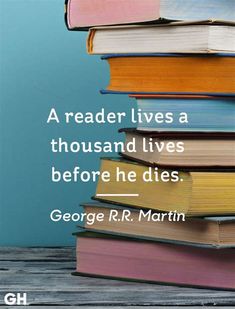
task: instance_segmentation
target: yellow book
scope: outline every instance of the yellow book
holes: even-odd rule
[[[134,162],[121,159],[113,159],[107,158],[102,160],[100,172],[102,176],[104,172],[110,173],[110,182],[100,176],[97,187],[95,199],[104,201],[128,205],[134,207],[151,209],[161,211],[175,211],[182,212],[190,216],[221,215],[228,215],[235,214],[235,172],[192,171],[186,172],[168,171],[142,165]]]

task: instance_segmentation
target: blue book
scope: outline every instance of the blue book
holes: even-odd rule
[[[234,0],[176,0],[161,0],[161,16],[169,20],[194,20],[198,19],[205,20],[209,19],[230,20],[235,20],[235,4]]]
[[[190,96],[134,96],[137,100],[137,104],[138,108],[135,114],[135,120],[137,120],[137,127],[139,130],[152,131],[181,131],[214,132],[235,132],[235,96],[227,97],[205,97],[201,96],[196,97]],[[157,112],[160,116],[156,117]]]

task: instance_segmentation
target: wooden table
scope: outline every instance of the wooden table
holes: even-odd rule
[[[115,309],[124,308],[126,309],[138,307],[140,309],[144,306],[149,306],[155,308],[185,306],[205,306],[232,306],[229,308],[235,308],[235,292],[200,289],[184,288],[168,286],[137,283],[131,283],[113,280],[79,277],[71,276],[71,272],[75,270],[75,248],[0,248],[0,304],[1,308],[5,308],[3,299],[5,294],[11,292],[27,292],[28,302],[29,304],[38,308],[44,308],[48,305],[51,308],[74,308],[77,306],[83,306],[87,309],[94,308],[101,308],[115,306]],[[14,308],[21,308],[18,305]]]

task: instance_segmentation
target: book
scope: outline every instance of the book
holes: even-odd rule
[[[102,58],[107,60],[110,67],[110,83],[106,90],[101,93],[131,93],[143,94],[141,93],[174,94],[224,94],[231,95],[235,94],[235,58],[232,54],[228,55],[223,54],[211,55],[201,55],[195,54],[191,55],[173,54],[166,54],[146,55],[109,55]]]
[[[172,23],[168,24],[154,25],[130,26],[97,27],[90,29],[87,43],[89,54],[107,54],[160,53],[210,53],[235,52],[235,29],[234,24],[230,25],[224,25],[193,23]]]
[[[101,163],[100,172],[101,176],[104,172],[109,172],[111,181],[107,182],[100,176],[97,186],[95,198],[102,201],[127,205],[139,208],[144,208],[162,211],[176,211],[191,216],[223,216],[235,214],[235,175],[234,171],[228,172],[221,172],[211,169],[207,171],[183,171],[165,170],[155,167],[149,167],[135,162],[117,158],[102,158]],[[129,177],[129,173],[134,175],[133,179]]]
[[[161,132],[141,131],[134,129],[121,129],[120,132],[125,132],[125,146],[122,155],[133,160],[142,162],[148,165],[171,167],[199,167],[222,167],[226,168],[235,167],[235,133],[203,132]],[[134,143],[135,148],[131,147]]]
[[[235,9],[233,0],[186,0],[188,1],[180,0],[126,0],[66,0],[65,11],[65,19],[68,29],[86,29],[92,26],[123,24],[133,24],[162,22],[164,18],[166,21],[177,20],[235,20]]]
[[[195,96],[174,96],[166,95],[162,96],[156,95],[137,95],[132,97],[136,99],[137,105],[137,110],[141,117],[136,119],[137,129],[145,131],[184,131],[215,132],[235,132],[234,120],[235,114],[235,96],[231,97]],[[188,116],[187,123],[179,121],[181,113],[186,113]],[[155,117],[158,113],[164,117],[164,122],[161,118],[156,122]],[[166,117],[170,112],[173,121],[169,121]]]
[[[185,286],[189,286],[204,287],[222,289],[235,289],[235,250],[231,249],[218,249],[191,247],[182,245],[166,244],[155,242],[132,239],[88,232],[81,232],[77,234],[77,246],[76,248],[77,262],[75,275],[102,277],[117,279],[129,280],[168,284],[175,284]]]
[[[218,248],[229,247],[235,247],[235,217],[215,217],[193,218],[188,218],[184,221],[174,221],[173,215],[168,220],[168,217],[161,213],[157,213],[147,210],[139,210],[125,206],[115,205],[97,202],[89,202],[81,205],[87,215],[85,222],[83,227],[87,230],[96,232],[97,231],[106,234],[111,234],[119,236],[127,236],[133,238],[183,244]],[[105,216],[103,220],[95,220],[92,226],[87,219],[89,216],[97,215],[101,213]],[[124,220],[124,216],[129,216],[126,218]]]

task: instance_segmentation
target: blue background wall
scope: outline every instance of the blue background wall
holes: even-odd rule
[[[0,246],[46,246],[71,245],[75,242],[71,234],[75,229],[75,223],[54,223],[49,220],[49,213],[54,209],[71,212],[78,211],[79,203],[87,200],[95,193],[95,184],[91,183],[53,184],[50,179],[50,169],[53,165],[62,170],[71,169],[78,164],[83,169],[99,169],[99,155],[69,154],[52,154],[49,145],[51,138],[63,137],[69,140],[112,140],[121,138],[117,132],[118,125],[86,126],[45,124],[50,110],[53,106],[61,114],[67,111],[99,111],[103,106],[108,111],[118,111],[127,110],[133,107],[129,99],[123,96],[103,96],[99,94],[99,89],[105,87],[108,81],[108,65],[97,57],[86,55],[86,32],[68,32],[64,23],[64,0],[0,0],[0,25],[1,33],[0,56],[0,139],[0,191],[1,195],[0,208]],[[131,125],[125,122],[125,126]]]

